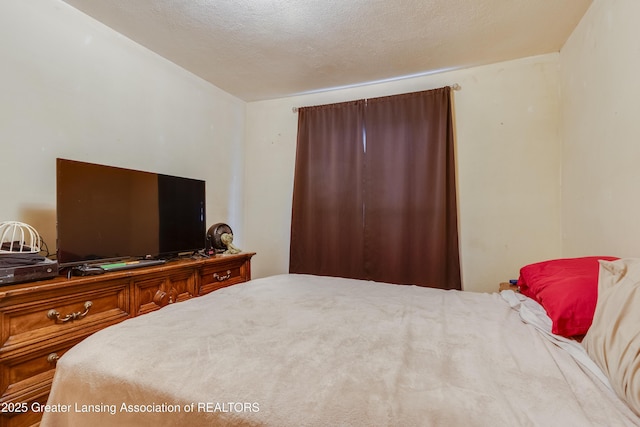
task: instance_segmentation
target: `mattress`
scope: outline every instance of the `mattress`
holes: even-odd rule
[[[581,426],[639,426],[640,420],[612,391],[602,373],[589,360],[579,344],[554,336],[534,302],[507,290],[501,294],[463,292],[327,277],[289,274],[257,279],[133,318],[96,333],[70,350],[58,362],[48,405],[43,411],[42,426],[78,425],[103,426],[175,425],[268,426]]]

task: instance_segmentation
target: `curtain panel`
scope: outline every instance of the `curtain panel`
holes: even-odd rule
[[[362,232],[363,200],[363,175],[364,161],[363,142],[364,100],[330,105],[303,108],[298,111],[298,138],[296,156],[292,212],[290,263],[290,272],[353,278],[362,278],[366,276],[364,269],[364,236]]]
[[[349,277],[394,283],[412,284],[449,289],[461,289],[458,241],[454,141],[450,87],[440,89],[325,106],[300,108],[292,216],[290,272]]]

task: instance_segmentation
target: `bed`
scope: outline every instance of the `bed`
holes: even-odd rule
[[[493,294],[455,291],[318,276],[290,274],[252,280],[121,323],[94,334],[67,352],[59,361],[47,407],[43,407],[42,426],[176,426],[327,426],[640,426],[640,419],[626,400],[620,397],[607,374],[577,340],[554,334],[552,322],[541,305],[533,299],[509,290]]]

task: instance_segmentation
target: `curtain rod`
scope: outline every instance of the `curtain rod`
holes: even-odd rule
[[[449,86],[452,90],[457,91],[461,90],[463,88],[458,83],[455,83]],[[299,108],[303,108],[301,107],[292,107],[292,111],[293,113],[297,113],[299,109]]]

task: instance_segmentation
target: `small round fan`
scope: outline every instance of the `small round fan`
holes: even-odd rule
[[[228,224],[222,223],[216,223],[209,228],[207,232],[206,238],[210,248],[218,252],[227,250],[227,246],[222,240],[222,235],[227,234],[234,235],[231,229]]]

